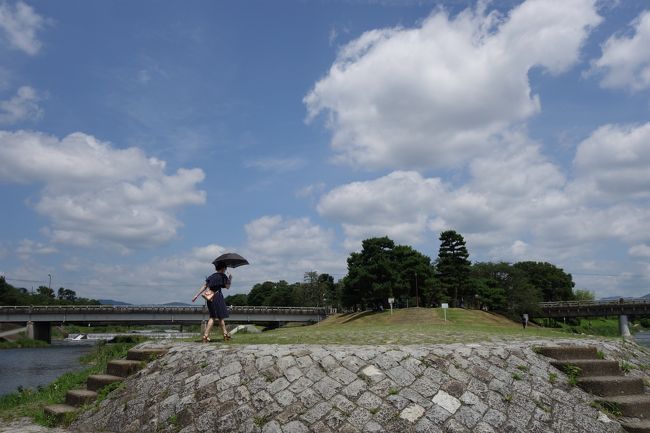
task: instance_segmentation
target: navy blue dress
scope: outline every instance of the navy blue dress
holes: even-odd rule
[[[221,289],[226,287],[226,283],[228,282],[228,277],[223,273],[215,273],[206,279],[206,284],[215,294],[211,301],[206,301],[211,318],[224,319],[229,317],[229,314]]]

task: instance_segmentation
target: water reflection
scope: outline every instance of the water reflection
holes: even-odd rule
[[[17,391],[18,387],[29,388],[36,388],[50,383],[66,372],[80,370],[84,368],[79,361],[80,357],[92,350],[93,344],[62,343],[43,348],[0,349],[0,396]]]

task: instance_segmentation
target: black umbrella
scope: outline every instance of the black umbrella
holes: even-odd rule
[[[236,253],[225,253],[215,259],[212,263],[216,265],[217,262],[221,262],[225,263],[227,267],[235,268],[243,265],[247,265],[250,263],[240,255]]]

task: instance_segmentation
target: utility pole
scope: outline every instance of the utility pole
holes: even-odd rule
[[[49,280],[48,290],[49,289],[51,292],[51,278],[52,280],[51,274],[48,274]]]
[[[418,287],[417,272],[415,272],[415,279],[416,297],[416,307],[419,307],[419,300]]]

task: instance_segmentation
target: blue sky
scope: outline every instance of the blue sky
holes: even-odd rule
[[[160,302],[187,301],[211,269],[210,261],[224,251],[238,251],[249,259],[251,266],[236,269],[232,293],[247,292],[255,282],[284,279],[298,282],[306,271],[327,272],[340,279],[346,272],[346,258],[368,237],[385,235],[436,258],[441,230],[454,229],[465,236],[472,261],[549,261],[573,274],[577,287],[594,291],[597,296],[636,296],[650,293],[650,8],[646,1],[544,0],[475,2],[467,1],[342,1],[44,2],[0,0],[0,271],[13,284],[30,288],[46,283],[73,289],[81,296],[149,303],[153,291]]]

